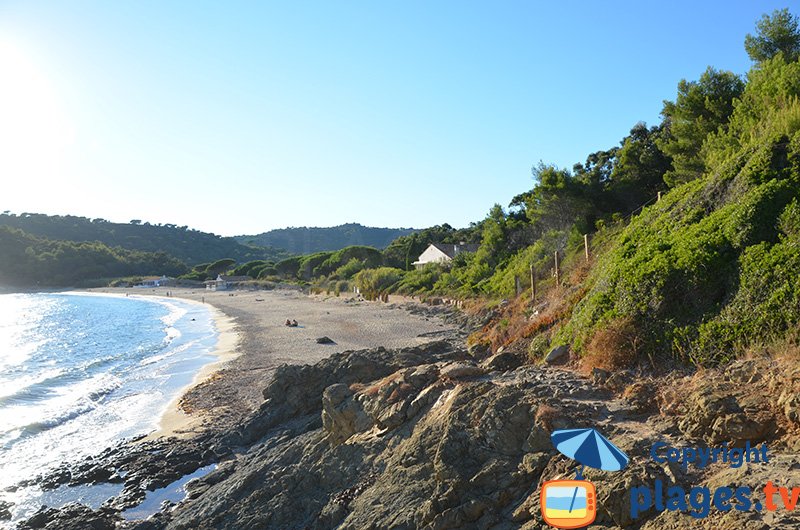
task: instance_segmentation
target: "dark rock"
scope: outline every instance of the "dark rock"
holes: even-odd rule
[[[36,529],[71,530],[114,530],[121,519],[117,514],[100,510],[96,511],[82,504],[70,503],[59,509],[43,507],[27,520],[17,525],[20,530]]]
[[[591,376],[592,383],[599,385],[604,385],[612,374],[609,371],[601,368],[596,367],[592,369]]]
[[[510,351],[498,351],[498,352],[482,362],[480,366],[488,371],[507,371],[519,367],[524,363],[524,360],[520,354]]]
[[[333,340],[326,336],[324,336],[316,339],[316,343],[321,344],[329,344],[333,345],[336,344]]]
[[[0,501],[0,520],[9,520],[12,516],[11,509],[14,505],[12,503],[4,501]]]
[[[568,359],[568,355],[570,351],[570,347],[568,344],[564,344],[552,349],[544,359],[545,363],[550,364],[558,364],[565,363]]]
[[[481,358],[487,355],[491,350],[491,345],[487,342],[476,342],[478,343],[468,344],[467,351],[470,356],[478,358]]]

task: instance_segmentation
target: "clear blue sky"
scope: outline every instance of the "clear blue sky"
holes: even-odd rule
[[[663,99],[673,99],[680,78],[696,79],[708,65],[744,74],[751,67],[742,42],[761,14],[784,6],[799,14],[797,2],[695,1],[687,2],[463,2],[144,2],[138,1],[0,2],[0,139],[1,211],[80,215],[124,222],[134,219],[183,225],[228,236],[287,226],[329,226],[352,221],[374,226],[423,227],[445,222],[460,227],[484,217],[494,202],[504,204],[533,185],[529,169],[540,160],[570,167],[591,152],[616,145],[637,121],[658,122]]]

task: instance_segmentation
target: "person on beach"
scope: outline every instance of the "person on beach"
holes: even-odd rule
[[[291,323],[292,328],[293,327],[297,327],[298,326],[298,322],[297,321],[293,319]]]
[[[284,325],[291,328],[292,324],[291,320],[287,318]]]

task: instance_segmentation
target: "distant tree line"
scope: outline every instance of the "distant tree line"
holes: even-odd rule
[[[146,252],[113,247],[97,242],[56,241],[34,236],[18,229],[0,225],[0,285],[11,286],[73,286],[89,280],[136,276],[164,275],[175,276],[186,272],[187,268],[182,262],[164,252]]]
[[[165,251],[176,258],[190,265],[213,261],[222,257],[229,257],[241,262],[257,259],[277,261],[289,256],[288,252],[272,248],[264,248],[243,244],[230,237],[224,237],[172,224],[152,224],[135,219],[127,223],[113,223],[99,218],[95,219],[73,216],[54,216],[31,213],[22,213],[17,215],[7,212],[0,215],[0,225],[17,228],[37,237],[53,240],[81,242],[99,242],[109,246],[149,252]]]
[[[312,254],[318,252],[337,250],[349,246],[367,246],[382,249],[398,237],[410,234],[415,230],[408,228],[388,228],[368,227],[355,223],[351,223],[332,227],[293,227],[273,230],[256,235],[237,236],[236,239],[243,244],[284,249],[291,254]]]

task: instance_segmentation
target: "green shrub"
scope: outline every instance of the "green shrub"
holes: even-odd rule
[[[395,268],[385,267],[381,267],[376,269],[366,269],[359,272],[355,275],[354,280],[356,286],[364,297],[369,300],[373,300],[379,297],[380,295],[391,291],[392,287],[403,278],[404,271]]]

